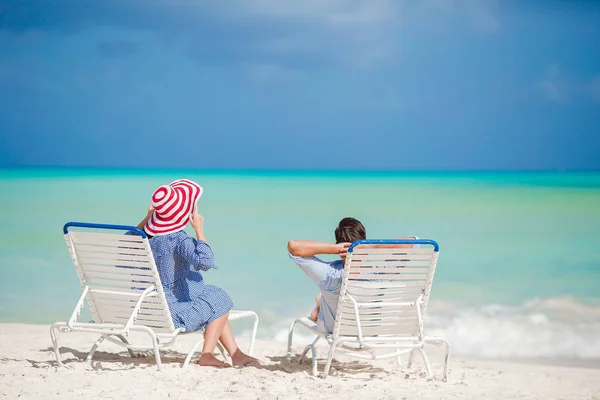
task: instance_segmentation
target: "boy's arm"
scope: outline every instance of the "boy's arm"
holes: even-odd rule
[[[306,240],[292,240],[288,242],[288,250],[291,255],[298,257],[311,257],[320,254],[335,254],[342,255],[346,253],[350,243],[341,243],[337,244]]]

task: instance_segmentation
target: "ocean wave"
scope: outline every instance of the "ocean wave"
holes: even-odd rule
[[[491,358],[600,360],[600,305],[587,304],[571,298],[549,298],[547,299],[533,299],[517,306],[494,304],[479,306],[471,306],[450,302],[432,301],[428,310],[425,324],[426,334],[444,337],[451,342],[453,354]],[[263,335],[267,334],[270,339],[283,342],[287,341],[287,326],[292,319],[281,321],[261,329]],[[294,345],[300,345],[311,342],[311,336],[309,332],[299,329],[294,337]]]

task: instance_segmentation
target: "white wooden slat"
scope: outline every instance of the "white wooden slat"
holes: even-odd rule
[[[138,270],[134,272],[126,274],[119,274],[102,272],[86,270],[83,274],[88,278],[103,278],[113,280],[132,280],[137,279],[150,280],[154,281],[154,278],[151,274],[151,270]]]
[[[370,307],[358,307],[358,312],[364,314],[382,313],[385,314],[404,314],[411,315],[416,314],[417,310],[416,306],[397,306],[385,305],[386,304],[390,304],[390,302],[384,302],[378,303],[383,305],[382,307],[376,307],[376,304],[372,304],[375,302],[369,302]],[[350,302],[342,303],[340,308],[344,313],[349,312],[354,313],[354,306]]]
[[[112,240],[106,239],[95,242],[87,241],[73,241],[74,247],[84,245],[93,247],[97,247],[98,249],[111,248],[119,248],[131,250],[144,250],[146,247],[143,242],[122,240]]]
[[[424,288],[425,286],[423,281],[394,281],[384,282],[362,281],[350,281],[348,287],[348,292],[356,288],[367,289],[371,288],[376,289],[383,288],[381,289],[402,288]]]
[[[155,317],[149,316],[151,317],[138,316],[133,324],[142,325],[157,326],[166,327],[170,325],[169,321],[165,318],[161,317]],[[126,315],[114,314],[115,315],[106,314],[111,321],[116,321],[117,323],[125,322],[130,318],[130,314]]]
[[[352,277],[362,274],[374,275],[389,274],[398,274],[396,275],[405,274],[403,275],[412,274],[427,274],[430,272],[430,268],[414,267],[407,268],[401,267],[380,267],[371,266],[367,267],[350,268],[349,272],[349,276]]]
[[[368,337],[388,335],[403,336],[416,336],[418,331],[417,329],[408,329],[404,330],[395,328],[381,327],[368,327],[362,329],[363,338]],[[344,336],[357,336],[357,332],[356,328],[348,327],[340,327],[339,331],[339,335]]]
[[[128,308],[111,307],[105,304],[97,308],[101,315],[105,314],[110,315],[124,315],[128,317],[132,314],[134,307]],[[167,321],[167,318],[171,318],[162,310],[140,309],[139,314],[145,316],[145,318],[163,320]]]
[[[388,280],[411,279],[426,279],[429,274],[429,271],[425,272],[409,271],[404,271],[395,273],[393,272],[378,272],[370,273],[361,271],[357,273],[353,273],[349,275],[348,280]]]
[[[119,307],[109,303],[102,303],[96,307],[100,313],[107,313],[111,315],[131,315],[134,309],[135,305],[128,307]],[[138,315],[143,315],[147,318],[154,319],[167,320],[171,317],[162,309],[150,309],[141,307]]]
[[[393,316],[400,318],[412,318],[416,317],[416,311],[413,312],[408,310],[407,308],[381,307],[383,308],[359,308],[359,315],[364,316],[370,315]],[[341,310],[343,316],[349,318],[353,317],[355,312],[353,308],[347,307],[343,307]]]
[[[101,304],[97,306],[97,309],[105,320],[117,317],[121,317],[128,318],[132,315],[133,307],[129,308],[125,307],[115,307],[108,304]],[[148,320],[167,321],[170,319],[170,315],[168,315],[162,310],[140,310],[147,316],[143,317]]]
[[[106,260],[106,262],[111,262],[116,260],[118,262],[138,262],[143,263],[149,266],[151,261],[148,256],[132,255],[126,254],[127,250],[123,250],[123,254],[105,253],[100,253],[80,252],[76,250],[76,254],[79,260]]]
[[[392,294],[382,295],[377,294],[369,295],[364,294],[360,295],[351,295],[355,300],[360,303],[379,302],[404,303],[409,302],[415,302],[417,298],[422,294],[420,293],[416,294],[412,294],[403,296],[401,295],[390,295]]]
[[[73,242],[75,248],[82,245],[94,247],[101,249],[111,248],[131,250],[143,250],[146,248],[144,243],[114,240],[105,240],[103,241],[95,242],[81,241],[77,241]]]
[[[353,262],[358,261],[381,260],[386,260],[395,261],[404,260],[423,261],[427,260],[428,261],[432,260],[433,258],[431,254],[413,254],[409,255],[403,254],[366,254],[362,255],[353,255],[351,259]]]
[[[417,315],[416,308],[404,307],[379,307],[375,308],[371,307],[360,307],[358,310],[360,315],[379,315],[400,318],[415,318]],[[343,305],[340,309],[344,316],[354,315],[354,307],[347,305]]]
[[[146,318],[138,317],[134,323],[134,325],[142,325],[151,327],[155,330],[161,328],[168,329],[169,325],[168,321],[164,320],[158,320]],[[105,323],[121,323],[123,324],[127,322],[130,316],[110,315],[105,316],[107,317],[103,316]]]
[[[124,308],[124,309],[133,307],[136,303],[135,302],[131,303],[123,301],[117,301],[113,299],[95,297],[94,300],[98,307]],[[153,303],[146,301],[144,301],[141,306],[142,309],[152,311],[162,312],[166,313],[165,308],[161,303]]]
[[[69,232],[69,235],[75,240],[81,241],[84,240],[92,243],[96,243],[102,240],[118,240],[135,241],[141,243],[145,240],[141,236],[131,235],[126,235],[123,233],[109,233],[87,232]]]
[[[98,292],[90,292],[94,299],[99,299],[100,301],[111,302],[120,302],[124,304],[133,302],[134,303],[138,301],[141,292],[136,290],[137,291],[119,291],[119,295],[110,294]],[[154,295],[152,296],[147,296],[144,300],[143,304],[162,304],[162,301],[158,295]],[[135,294],[135,296],[128,295],[130,294]]]
[[[91,289],[99,289],[125,292],[134,293],[138,294],[138,293],[152,285],[154,283],[138,282],[129,281],[125,282],[103,281],[98,278],[87,279],[86,282]]]
[[[106,249],[116,249],[121,250],[124,252],[141,252],[146,250],[145,243],[138,243],[119,241],[114,241],[110,242],[106,241],[99,243],[79,242],[75,242],[73,248],[77,249],[80,246],[84,246],[95,247],[100,252]],[[86,247],[85,251],[92,251],[92,249]]]
[[[382,296],[400,296],[417,298],[419,294],[423,293],[423,288],[421,287],[395,288],[396,287],[388,288],[364,288],[360,286],[356,285],[351,288],[347,289],[347,293],[354,297],[377,295]]]
[[[93,266],[86,266],[82,269],[84,273],[103,273],[111,275],[118,275],[131,276],[138,275],[142,276],[151,275],[152,273],[151,269],[146,267],[131,267],[127,266],[105,265],[95,265]]]
[[[95,285],[121,286],[126,288],[132,286],[139,287],[138,284],[143,284],[147,287],[154,285],[154,279],[147,277],[135,277],[124,279],[117,279],[86,275],[85,279],[88,284]]]
[[[396,329],[400,331],[419,331],[419,326],[417,321],[408,321],[404,322],[388,321],[364,320],[361,317],[361,324],[363,328],[369,328],[373,329],[378,327],[384,329],[386,328],[391,329]],[[351,320],[340,320],[340,328],[346,328],[344,329],[352,328],[356,329],[356,325],[351,323]]]
[[[416,301],[418,297],[422,295],[421,291],[416,292],[408,293],[394,293],[390,292],[385,294],[375,293],[370,294],[368,293],[361,293],[353,292],[350,294],[356,301],[360,303],[369,302],[378,302],[382,300],[380,299],[385,299],[386,302],[392,302],[396,303],[401,302],[412,302]]]
[[[388,328],[396,328],[402,330],[418,328],[418,321],[401,321],[383,320],[379,321],[375,320],[365,320],[361,317],[361,326],[364,328],[373,328],[377,327]],[[354,320],[340,320],[340,327],[356,327],[356,324],[353,324]]]
[[[358,261],[354,261],[353,259],[350,265],[351,268],[370,267],[395,267],[399,268],[402,267],[407,268],[412,267],[416,267],[428,269],[430,266],[430,260],[422,261],[404,261],[395,260],[387,261],[389,260]]]
[[[120,254],[124,253],[129,254],[133,254],[143,256],[147,256],[149,255],[146,249],[132,248],[120,246],[101,246],[85,244],[76,244],[75,247],[76,251],[81,254],[88,253],[95,253],[116,254]]]
[[[397,318],[392,315],[388,314],[382,315],[360,315],[360,320],[362,325],[385,324],[413,324],[418,323],[418,318],[416,317]],[[355,323],[354,316],[353,313],[351,319],[349,314],[340,319],[341,323],[346,325]]]
[[[379,254],[387,254],[385,253],[394,254],[433,254],[434,252],[433,248],[395,248],[391,247],[381,248],[368,248],[361,246],[356,246],[353,250],[352,255]]]
[[[77,259],[79,266],[107,266],[127,266],[144,267],[148,267],[151,265],[147,262],[135,261],[130,261],[120,260],[116,258],[112,259],[103,259],[83,257],[83,258],[78,257]]]
[[[363,321],[361,318],[362,329],[371,329],[380,328],[383,330],[397,330],[401,331],[412,330],[419,330],[418,322],[414,321],[398,322],[374,321]],[[353,324],[354,320],[340,320],[340,328],[347,329],[356,329],[356,324]]]

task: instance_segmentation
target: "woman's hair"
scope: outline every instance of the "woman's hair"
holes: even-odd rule
[[[351,217],[346,217],[341,220],[335,230],[335,235],[336,243],[342,243],[346,242],[351,243],[358,240],[362,240],[366,239],[366,230],[362,223],[356,219]]]

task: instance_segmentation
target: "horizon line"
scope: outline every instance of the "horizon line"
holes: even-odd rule
[[[436,173],[440,174],[451,173],[595,173],[600,172],[600,169],[569,169],[565,168],[543,169],[325,169],[277,168],[212,168],[190,167],[156,167],[114,166],[78,166],[50,165],[46,166],[40,165],[0,166],[0,171],[40,171],[44,170],[75,171],[112,171],[135,172],[146,172],[150,173],[175,171],[180,172],[184,171],[189,172],[215,174],[245,173],[248,174],[274,174],[284,173],[297,175],[306,174],[387,174],[420,173]]]

